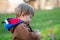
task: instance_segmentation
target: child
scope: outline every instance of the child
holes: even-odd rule
[[[30,5],[23,3],[24,4],[20,4],[15,10],[16,14],[16,18],[9,18],[5,20],[4,25],[5,29],[9,30],[10,32],[11,30],[12,36],[12,40],[40,40],[40,37],[38,36],[40,36],[38,32],[31,29],[30,25],[29,24],[29,23],[31,19],[34,15],[34,11],[32,7]]]

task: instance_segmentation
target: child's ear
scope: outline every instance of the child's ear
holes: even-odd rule
[[[23,18],[25,16],[25,12],[22,12],[21,16],[22,14]]]
[[[24,17],[24,14],[22,14],[22,17]]]

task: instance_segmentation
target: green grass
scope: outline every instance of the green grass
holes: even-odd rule
[[[48,29],[52,30],[51,31],[50,34],[55,34],[56,40],[60,40],[60,8],[55,8],[57,9],[49,10],[39,10],[41,11],[35,10],[35,14],[31,21],[30,26],[31,24],[32,29],[39,30],[41,35],[39,36],[41,36],[41,40],[50,40],[51,38],[51,37],[47,35],[49,34]],[[0,40],[11,40],[12,39],[11,35],[12,37],[11,33],[5,30],[2,23],[1,22],[5,20],[4,19],[12,17],[15,17],[15,14],[0,14],[0,36]]]

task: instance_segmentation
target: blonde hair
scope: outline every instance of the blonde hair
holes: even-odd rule
[[[32,15],[33,16],[34,15],[34,11],[32,7],[33,6],[28,5],[30,4],[23,3],[21,4],[16,8],[15,7],[16,17],[22,16],[21,15],[24,11],[24,15]]]

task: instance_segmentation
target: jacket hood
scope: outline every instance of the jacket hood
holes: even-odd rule
[[[13,27],[14,27],[23,22],[24,21],[17,18],[8,18],[6,19],[5,19],[4,23],[4,27],[7,31],[8,30]]]

